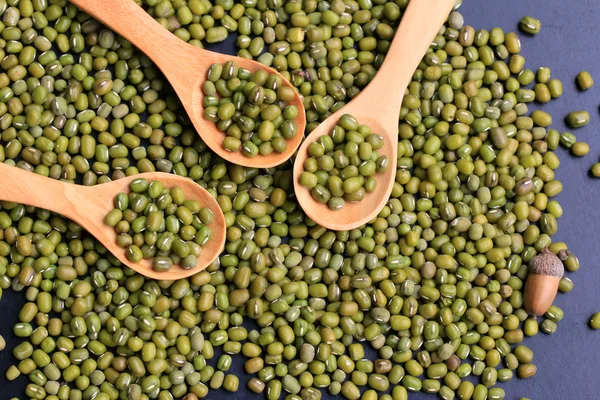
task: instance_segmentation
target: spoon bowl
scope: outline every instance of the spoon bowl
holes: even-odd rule
[[[0,200],[24,204],[49,210],[60,214],[79,224],[98,240],[106,249],[125,265],[146,277],[159,280],[175,280],[185,278],[200,272],[208,266],[217,258],[224,248],[226,228],[225,218],[215,198],[207,191],[190,179],[166,173],[148,173],[131,176],[100,185],[88,187],[58,181],[0,163]],[[165,188],[179,187],[185,192],[186,198],[199,200],[202,205],[209,208],[214,213],[214,221],[209,225],[213,234],[208,243],[202,247],[197,266],[191,269],[184,269],[175,265],[170,271],[158,272],[152,268],[152,260],[143,260],[134,264],[125,257],[125,250],[117,245],[117,234],[114,229],[104,224],[104,216],[114,208],[114,197],[120,193],[130,193],[129,186],[133,179],[144,178],[149,181],[160,180]]]
[[[238,151],[232,152],[225,149],[222,144],[226,135],[217,128],[215,123],[205,120],[203,116],[204,111],[202,85],[205,81],[210,66],[215,63],[223,64],[228,61],[233,61],[240,67],[253,72],[264,70],[281,77],[284,86],[293,87],[291,83],[277,71],[255,61],[201,49],[186,43],[164,28],[132,0],[69,0],[75,5],[125,38],[142,51],[155,63],[172,85],[196,130],[206,144],[222,158],[232,163],[248,167],[263,168],[275,167],[287,161],[296,151],[301,142],[306,125],[305,109],[300,95],[295,91],[295,98],[288,103],[297,107],[298,115],[295,119],[298,131],[295,137],[287,141],[287,150],[282,153],[274,152],[265,156],[259,155],[253,158],[248,158]]]
[[[303,210],[310,218],[326,228],[334,230],[349,230],[367,223],[375,217],[379,212],[375,203],[380,203],[382,199],[387,200],[394,184],[394,176],[389,174],[390,169],[395,171],[397,160],[397,145],[389,134],[393,131],[388,127],[383,126],[380,121],[372,116],[363,114],[360,109],[351,104],[343,108],[343,114],[336,113],[321,124],[303,143],[300,148],[294,164],[294,180],[296,197]],[[299,178],[304,169],[304,162],[308,157],[308,146],[321,136],[331,131],[341,116],[348,113],[357,118],[359,124],[369,126],[373,133],[384,137],[384,146],[377,151],[379,156],[385,155],[390,159],[390,165],[386,173],[378,173],[373,176],[377,183],[375,191],[366,194],[362,202],[346,202],[343,208],[338,211],[331,211],[327,205],[315,201],[309,190],[299,184]]]
[[[371,82],[357,97],[317,126],[303,142],[294,161],[294,186],[297,199],[305,213],[318,224],[331,230],[352,230],[374,219],[386,204],[394,187],[398,153],[398,133],[399,115],[404,93],[419,63],[455,4],[454,0],[412,0],[405,11],[383,65]],[[342,210],[332,210],[325,204],[318,203],[312,196],[310,190],[300,184],[299,179],[304,169],[304,163],[308,156],[307,147],[323,135],[328,135],[343,114],[351,114],[356,118],[359,124],[368,125],[374,133],[384,137],[384,147],[378,151],[378,155],[387,155],[390,160],[390,166],[386,172],[373,175],[378,185],[373,193],[367,193],[362,201],[354,203],[346,202]]]
[[[261,70],[267,70],[272,74],[280,75],[285,86],[294,88],[291,83],[276,71],[257,62],[239,57],[235,57],[207,51],[201,51],[199,65],[200,76],[193,88],[192,101],[184,105],[193,122],[196,129],[206,144],[222,158],[232,163],[248,167],[261,168],[269,168],[278,166],[291,158],[301,144],[306,124],[306,116],[303,102],[296,90],[294,90],[295,98],[288,105],[294,105],[298,110],[298,115],[294,120],[298,128],[298,132],[293,138],[286,140],[287,148],[282,154],[274,151],[270,154],[265,156],[259,155],[253,158],[246,157],[240,151],[232,152],[225,149],[222,145],[223,141],[226,137],[225,133],[218,130],[215,124],[209,121],[205,121],[203,116],[204,110],[203,101],[205,96],[201,88],[203,82],[205,82],[209,67],[215,63],[221,64],[232,60],[241,68],[248,69],[251,73]],[[215,60],[207,65],[206,60],[207,55]],[[185,105],[191,103],[191,106]]]

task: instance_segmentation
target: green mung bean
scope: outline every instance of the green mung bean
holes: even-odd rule
[[[566,118],[566,123],[572,128],[579,128],[584,126],[588,124],[590,120],[590,116],[588,112],[584,110],[579,111],[575,111],[568,114]]]
[[[586,71],[583,71],[579,72],[576,78],[576,82],[580,90],[586,90],[590,88],[594,85],[594,81],[590,73]]]
[[[593,315],[590,321],[590,327],[595,330],[596,330],[600,329],[600,313],[597,313]]]
[[[539,20],[533,17],[529,16],[524,16],[520,21],[519,27],[525,32],[534,35],[540,32],[541,24]]]
[[[523,364],[518,367],[518,374],[519,378],[524,379],[530,378],[534,375],[535,375],[537,369],[535,365],[533,364]]]

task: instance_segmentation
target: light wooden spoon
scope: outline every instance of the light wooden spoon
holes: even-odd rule
[[[225,217],[214,197],[207,191],[190,179],[166,173],[150,173],[140,174],[99,185],[88,187],[62,182],[0,163],[0,200],[9,201],[45,209],[61,214],[79,224],[92,235],[118,259],[124,264],[144,276],[159,280],[176,280],[196,274],[212,263],[224,248],[226,229]],[[106,214],[114,208],[114,197],[121,192],[129,193],[129,183],[136,178],[145,178],[149,180],[160,180],[165,188],[180,187],[189,199],[199,200],[203,206],[210,208],[214,215],[214,220],[210,225],[213,235],[209,242],[202,248],[197,267],[187,270],[177,266],[166,272],[158,272],[153,269],[151,260],[143,260],[138,263],[132,263],[126,258],[124,249],[116,244],[117,234],[113,228],[105,225],[103,221]]]
[[[455,0],[411,0],[405,12],[383,64],[372,81],[355,99],[321,123],[304,141],[299,150],[294,165],[294,183],[296,196],[304,212],[319,225],[334,230],[349,230],[359,227],[376,217],[388,200],[394,184],[397,164],[397,155],[399,114],[405,91],[417,67],[454,5]],[[299,178],[304,169],[304,163],[308,156],[307,149],[309,145],[323,135],[328,135],[343,114],[352,114],[360,124],[368,125],[374,133],[382,135],[385,140],[385,146],[379,150],[379,155],[387,155],[391,160],[387,173],[374,175],[378,185],[375,191],[366,195],[363,201],[354,203],[347,202],[341,210],[331,211],[326,204],[318,203],[311,195],[310,190],[300,185]]]
[[[214,123],[204,120],[203,94],[201,87],[205,81],[209,67],[214,63],[224,63],[228,61],[235,61],[237,65],[250,71],[267,70],[272,74],[278,74],[282,79],[285,86],[292,87],[291,83],[276,71],[257,62],[239,57],[221,54],[197,48],[183,41],[164,28],[132,0],[71,0],[69,1],[129,41],[148,56],[158,67],[169,81],[179,97],[198,133],[206,144],[216,153],[229,162],[247,167],[268,168],[282,164],[294,154],[301,142],[306,125],[305,109],[300,95],[295,91],[296,97],[290,103],[298,107],[298,116],[295,120],[299,132],[294,138],[287,141],[287,150],[283,153],[274,152],[267,156],[246,157],[240,152],[231,152],[224,149],[222,145],[225,134],[217,129]]]

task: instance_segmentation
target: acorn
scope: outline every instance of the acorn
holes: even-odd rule
[[[563,262],[552,252],[546,248],[529,262],[529,274],[526,282],[524,296],[524,308],[530,314],[536,316],[540,316],[545,314],[552,304],[556,296],[560,281],[564,274],[564,269]]]

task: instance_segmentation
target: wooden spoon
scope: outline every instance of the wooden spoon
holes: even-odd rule
[[[212,263],[224,248],[226,228],[225,218],[215,198],[207,191],[190,179],[166,173],[146,173],[124,178],[111,182],[91,187],[76,185],[55,180],[0,163],[0,200],[9,201],[45,209],[58,213],[76,222],[91,234],[121,262],[137,272],[147,277],[159,280],[176,280],[196,274]],[[165,188],[180,187],[185,193],[187,198],[199,200],[203,206],[210,208],[215,216],[210,226],[213,236],[203,248],[196,267],[192,269],[184,269],[177,266],[166,272],[158,272],[153,269],[151,260],[143,260],[138,263],[132,263],[126,258],[124,249],[116,244],[117,232],[103,222],[105,215],[114,208],[114,197],[121,192],[129,193],[129,183],[136,178],[144,178],[150,181],[159,179]]]
[[[389,199],[394,183],[397,164],[397,154],[399,114],[405,91],[412,78],[414,72],[454,5],[455,0],[412,0],[405,11],[384,63],[368,86],[355,99],[321,123],[305,140],[299,150],[294,165],[294,182],[296,196],[304,212],[319,225],[334,230],[350,230],[358,227],[375,218]],[[310,190],[300,185],[299,178],[304,169],[304,163],[308,156],[307,149],[309,145],[323,135],[328,135],[343,114],[352,114],[360,124],[368,125],[374,133],[384,136],[385,144],[378,154],[389,156],[391,163],[386,173],[374,175],[378,185],[375,191],[366,195],[363,201],[354,203],[347,202],[341,210],[335,211],[330,210],[327,205],[319,203],[312,197]]]
[[[132,0],[71,0],[69,1],[129,41],[148,56],[158,67],[169,81],[179,97],[198,133],[209,147],[222,158],[232,163],[248,167],[269,168],[282,164],[294,154],[301,142],[306,125],[305,109],[300,95],[295,91],[296,97],[290,103],[298,107],[298,116],[295,120],[299,132],[294,138],[287,141],[288,147],[284,153],[273,153],[267,156],[246,157],[240,152],[231,152],[224,149],[222,145],[225,134],[217,129],[214,123],[204,120],[203,94],[201,87],[206,78],[209,67],[213,64],[234,61],[237,65],[250,71],[266,70],[271,74],[276,74],[281,77],[285,86],[293,87],[291,83],[276,71],[257,62],[239,57],[221,54],[197,48],[183,41],[164,28]]]

